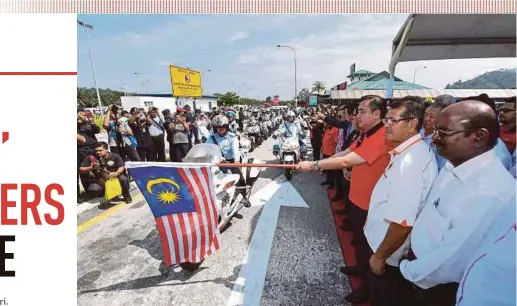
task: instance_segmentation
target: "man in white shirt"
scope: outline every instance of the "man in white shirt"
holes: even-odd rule
[[[469,262],[461,280],[457,294],[457,306],[516,306],[516,204],[515,196],[500,213],[491,227],[483,242],[473,258]]]
[[[425,142],[419,131],[422,127],[424,116],[424,103],[419,97],[406,97],[401,100],[392,102],[386,117],[386,139],[398,145],[391,153],[390,163],[374,188],[371,199],[364,232],[371,250],[370,266],[372,270],[370,285],[370,301],[372,306],[397,306],[410,305],[408,298],[412,289],[411,284],[404,279],[398,267],[400,261],[409,249],[409,235],[416,218],[424,203],[435,179],[438,174],[438,167],[434,153],[430,146]]]
[[[487,105],[478,101],[462,101],[444,109],[436,122],[433,140],[439,154],[443,156],[449,161],[440,172],[433,185],[423,208],[416,220],[410,236],[411,252],[409,258],[400,262],[400,271],[404,277],[415,285],[412,296],[414,305],[424,306],[429,305],[438,305],[443,306],[454,305],[458,285],[467,266],[497,215],[515,195],[515,180],[503,166],[494,151],[494,147],[498,138],[499,130],[495,112]]]

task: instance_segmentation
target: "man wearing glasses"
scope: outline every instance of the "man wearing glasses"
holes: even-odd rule
[[[517,138],[516,135],[516,101],[514,96],[513,99],[508,101],[502,105],[499,111],[500,133],[500,137],[506,146],[509,152],[514,152],[515,150]]]
[[[404,278],[413,283],[412,305],[438,305],[443,306],[454,305],[459,282],[473,256],[499,212],[505,207],[516,194],[515,180],[504,167],[496,155],[494,148],[499,136],[499,128],[495,112],[487,104],[477,101],[462,101],[444,109],[436,122],[433,139],[439,154],[445,157],[448,161],[435,180],[425,203],[413,226],[410,237],[410,251],[407,258],[401,261],[399,267]]]
[[[390,163],[375,186],[370,202],[367,220],[364,229],[365,235],[370,247],[370,265],[372,272],[370,281],[371,293],[370,301],[372,306],[411,306],[409,298],[411,291],[411,284],[404,279],[399,269],[399,262],[407,253],[409,249],[409,235],[419,212],[424,204],[433,183],[438,173],[438,167],[434,153],[419,132],[422,126],[424,115],[424,101],[417,97],[406,97],[401,100],[392,102],[385,121],[386,127],[386,139],[394,143],[398,146],[390,152],[391,158]]]
[[[369,260],[370,250],[363,231],[370,203],[370,199],[375,185],[383,173],[390,160],[389,151],[394,148],[393,144],[386,141],[385,129],[383,121],[387,111],[386,101],[378,96],[367,96],[362,98],[358,108],[357,121],[358,127],[362,132],[361,136],[351,144],[349,148],[326,159],[314,162],[305,161],[298,164],[297,169],[302,171],[341,170],[349,167],[353,167],[350,180],[350,193],[349,191],[351,225],[355,243],[356,267],[342,267],[341,272],[350,275],[355,275],[361,277],[361,286],[344,298],[350,303],[361,303],[367,301],[370,295],[369,277],[370,273]]]

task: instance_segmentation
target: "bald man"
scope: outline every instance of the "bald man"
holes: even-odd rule
[[[406,259],[401,261],[400,269],[403,276],[415,285],[411,296],[413,305],[455,305],[455,298],[459,283],[468,263],[472,258],[498,213],[507,205],[515,194],[515,180],[503,166],[496,155],[494,148],[499,135],[496,113],[487,105],[478,101],[463,101],[445,108],[437,119],[433,139],[439,154],[445,157],[448,161],[436,179],[426,201],[413,227],[410,239],[411,249]]]

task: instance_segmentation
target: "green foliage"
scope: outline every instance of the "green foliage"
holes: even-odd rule
[[[326,87],[326,85],[321,81],[317,81],[313,83],[313,86],[311,92],[315,92],[319,94],[320,93],[325,91]]]
[[[84,107],[98,107],[98,101],[96,92],[96,88],[77,87],[77,105]],[[125,95],[123,92],[107,89],[99,89],[99,92],[102,104],[104,107],[110,104],[114,104],[121,105],[120,97]]]
[[[516,68],[511,69],[504,69],[487,72],[472,79],[464,81],[459,80],[451,84],[447,84],[446,89],[512,89],[516,87]]]
[[[310,93],[309,89],[307,88],[303,88],[298,94],[298,101],[309,101]]]
[[[222,105],[229,106],[238,105],[239,103],[240,97],[234,92],[226,92],[226,93],[218,95],[217,94],[218,100],[218,105]]]

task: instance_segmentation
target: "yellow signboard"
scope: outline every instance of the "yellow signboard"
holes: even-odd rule
[[[172,93],[174,97],[202,97],[201,74],[200,72],[184,68],[174,66],[170,65],[170,72],[172,88]]]

